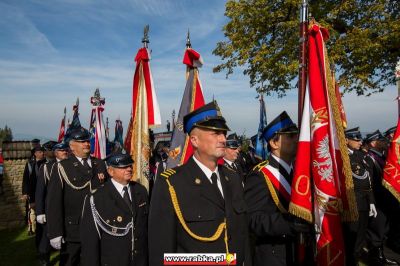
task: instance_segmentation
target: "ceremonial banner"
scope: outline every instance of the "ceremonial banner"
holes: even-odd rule
[[[397,200],[400,201],[400,126],[399,128],[400,122],[400,117],[398,117],[398,121],[396,130],[392,140],[391,141],[386,162],[383,171],[384,171],[382,183],[384,187],[388,189]]]
[[[133,124],[132,117],[132,113],[131,115],[127,129],[127,131],[124,142],[124,146],[123,146],[126,153],[131,154],[131,148],[132,130]]]
[[[324,42],[329,38],[327,30],[316,24],[311,24],[308,35],[309,61],[308,70],[308,88],[306,92],[298,150],[292,189],[291,201],[289,211],[294,214],[308,221],[313,221],[316,229],[316,237],[317,261],[318,265],[345,265],[344,244],[342,230],[342,217],[348,220],[357,220],[357,213],[350,164],[344,136],[343,122],[340,113],[334,81],[331,76],[329,63]]]
[[[123,145],[123,130],[122,121],[119,119],[118,119],[114,122],[116,122],[115,127],[115,133],[114,142],[113,140],[115,147],[116,145],[115,149],[122,150],[124,146]]]
[[[143,47],[138,52],[135,58],[136,66],[133,82],[132,124],[130,129],[131,138],[130,145],[130,153],[134,162],[132,179],[140,183],[149,189],[149,183],[148,179],[150,174],[149,162],[150,156],[150,142],[149,129],[154,126],[161,125],[161,119],[159,107],[153,83],[149,62],[150,58],[150,54],[147,48]]]
[[[202,67],[202,62],[200,54],[191,48],[187,48],[184,55],[183,63],[187,65],[187,80],[177,120],[174,129],[171,142],[168,160],[167,161],[167,168],[171,168],[185,163],[193,153],[193,149],[188,137],[183,130],[183,117],[187,114],[197,109],[205,104],[202,90],[202,86],[198,75],[199,75],[198,67]]]
[[[104,122],[102,113],[104,110],[105,99],[100,97],[99,89],[96,89],[94,97],[91,97],[92,110],[91,115],[91,120],[89,132],[90,132],[91,136],[90,140],[91,144],[91,156],[93,156],[100,159],[104,159],[106,156],[106,130]]]
[[[260,95],[260,119],[259,126],[255,143],[255,154],[258,158],[262,160],[266,160],[267,156],[268,156],[267,143],[263,137],[263,132],[265,128],[267,125],[267,121],[265,103],[263,99],[263,95],[261,93]]]
[[[72,130],[81,128],[81,125],[79,117],[79,98],[78,96],[76,103],[73,107],[73,117],[72,121],[68,126],[67,130],[66,131],[65,138],[66,140],[69,136]]]
[[[64,117],[62,118],[59,132],[58,140],[57,142],[59,143],[63,141],[65,134],[65,128],[66,112],[66,106],[64,109]]]

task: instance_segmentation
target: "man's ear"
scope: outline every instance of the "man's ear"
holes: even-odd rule
[[[276,150],[279,149],[279,145],[280,135],[277,140],[274,140],[275,138],[270,139],[269,142],[268,142],[272,150]]]
[[[193,134],[193,131],[189,136],[190,141],[193,147],[196,148],[198,147],[198,138],[197,134]]]
[[[107,170],[108,174],[111,176],[113,176],[113,168],[112,167],[108,167]]]

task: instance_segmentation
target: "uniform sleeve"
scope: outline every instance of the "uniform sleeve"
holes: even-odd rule
[[[81,250],[81,259],[82,265],[100,265],[100,241],[99,234],[96,227],[93,217],[90,205],[90,196],[86,196],[85,199],[82,214],[80,226]]]
[[[47,214],[46,219],[47,217],[48,233],[49,239],[51,239],[59,236],[63,236],[64,220],[64,215],[63,211],[64,207],[63,198],[63,190],[61,178],[59,175],[58,170],[59,163],[56,163],[52,172],[48,186],[48,192],[46,201],[47,205]]]
[[[247,177],[244,188],[246,205],[248,206],[249,224],[250,229],[257,237],[274,236],[291,235],[292,233],[290,222],[287,217],[278,210],[271,196],[264,179],[263,175],[257,171],[251,171]]]
[[[22,195],[28,195],[29,189],[29,177],[30,173],[29,168],[29,162],[27,162],[25,166],[23,177],[22,186]]]
[[[36,188],[35,197],[35,201],[36,215],[46,214],[45,213],[45,201],[46,185],[45,176],[44,172],[46,167],[47,169],[48,164],[42,164],[39,170],[39,175],[38,173]]]
[[[160,176],[156,182],[153,190],[150,204],[149,223],[148,232],[149,240],[149,265],[152,266],[163,265],[163,253],[175,253],[177,249],[176,244],[176,220],[167,184],[164,177]]]

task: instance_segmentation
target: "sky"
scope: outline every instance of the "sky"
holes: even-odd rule
[[[224,15],[226,1],[170,0],[33,0],[0,0],[0,129],[6,125],[12,129],[15,139],[22,140],[37,137],[44,139],[57,139],[64,108],[67,107],[67,118],[72,118],[72,107],[78,96],[80,101],[80,122],[88,128],[91,108],[90,99],[97,87],[106,101],[104,115],[109,118],[110,136],[114,136],[115,119],[120,118],[123,122],[125,133],[131,109],[132,81],[135,66],[134,57],[141,46],[144,25],[150,25],[149,39],[152,59],[150,63],[163,124],[156,131],[166,131],[166,121],[171,119],[172,110],[178,112],[185,85],[185,66],[182,62],[187,32],[190,28],[192,47],[202,55],[204,64],[200,71],[200,77],[206,102],[216,99],[232,131],[249,136],[256,134],[259,121],[259,105],[254,88],[250,87],[248,78],[239,68],[227,80],[225,73],[213,73],[212,69],[223,61],[212,54],[217,42],[225,39],[222,29],[228,20]],[[383,131],[397,123],[397,103],[393,100],[397,95],[396,86],[388,86],[384,92],[367,97],[348,94],[343,97],[349,127],[360,126],[363,133],[371,132],[377,129]],[[265,98],[268,122],[285,109],[295,122],[297,118],[297,92],[292,90],[283,99],[273,95]]]

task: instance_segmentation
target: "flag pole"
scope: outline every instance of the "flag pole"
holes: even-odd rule
[[[400,117],[400,99],[399,101],[400,95],[400,59],[397,63],[395,71],[396,82],[397,84],[398,93],[397,97],[398,103],[398,114]]]
[[[307,40],[308,18],[308,0],[303,0],[301,5],[300,12],[300,36],[299,41],[300,45],[299,50],[299,71],[298,92],[299,90],[298,97],[298,125],[300,129],[304,102],[305,92],[307,81],[307,63],[306,59],[307,47]]]
[[[148,34],[149,32],[149,25],[146,25],[144,28],[144,35],[142,39],[143,46],[144,48],[148,48],[149,40]]]
[[[186,42],[186,49],[190,49],[192,47],[191,45],[190,36],[190,32],[188,27]],[[190,68],[187,64],[186,69],[186,80],[188,79],[190,70]]]

